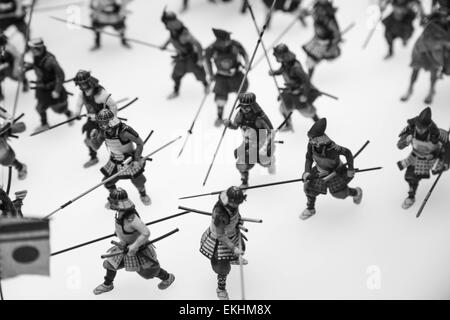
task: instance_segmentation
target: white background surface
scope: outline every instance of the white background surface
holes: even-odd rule
[[[443,176],[420,219],[415,218],[416,212],[433,181],[425,181],[420,185],[415,206],[406,212],[400,206],[407,194],[408,187],[395,163],[406,156],[409,150],[399,151],[396,147],[397,137],[408,119],[418,114],[424,107],[423,100],[427,93],[429,75],[421,73],[414,95],[408,103],[400,103],[399,98],[406,90],[410,75],[409,63],[413,40],[406,49],[396,42],[396,56],[388,62],[381,60],[387,51],[381,27],[375,34],[367,50],[360,49],[368,30],[367,26],[369,1],[335,0],[339,9],[337,16],[342,29],[353,21],[357,26],[346,35],[341,58],[331,63],[323,63],[317,69],[313,82],[322,90],[339,96],[339,102],[323,97],[315,102],[320,116],[328,117],[328,133],[331,138],[355,152],[368,139],[371,143],[355,162],[356,167],[384,166],[382,171],[358,175],[350,185],[363,187],[364,197],[361,206],[355,206],[350,198],[344,201],[321,195],[317,201],[317,215],[305,222],[297,218],[307,203],[301,184],[292,184],[250,191],[241,211],[243,216],[264,219],[264,224],[246,224],[250,228],[245,275],[247,299],[450,299],[450,274],[448,194],[450,185],[448,173]],[[33,36],[42,36],[65,70],[68,79],[80,68],[90,70],[113,95],[115,99],[138,96],[140,101],[122,113],[144,138],[152,128],[156,131],[144,150],[145,155],[188,129],[202,96],[202,87],[190,74],[183,80],[180,99],[168,101],[164,98],[172,90],[170,54],[138,45],[129,50],[121,47],[118,40],[104,35],[102,50],[92,53],[88,49],[93,43],[93,36],[89,31],[72,29],[49,18],[50,13],[67,19],[68,13],[61,11],[34,13]],[[157,252],[162,266],[176,275],[176,282],[163,293],[156,286],[159,280],[144,281],[135,273],[119,272],[113,292],[97,297],[91,291],[103,281],[104,271],[100,257],[111,245],[106,241],[51,258],[51,277],[23,276],[2,282],[6,299],[215,299],[216,278],[207,259],[198,252],[200,237],[211,221],[208,217],[190,214],[151,227],[152,238],[178,227],[181,232],[157,244]],[[153,201],[152,207],[143,207],[134,187],[127,181],[118,184],[126,188],[145,222],[176,213],[179,204],[210,211],[216,201],[216,196],[180,202],[178,196],[220,190],[240,183],[240,176],[234,165],[233,151],[240,141],[240,132],[228,132],[206,187],[201,185],[222,129],[213,127],[217,110],[211,94],[181,159],[175,159],[183,141],[159,154],[146,167],[147,187]],[[28,164],[28,180],[18,182],[15,171],[12,192],[26,188],[29,192],[23,209],[26,216],[43,217],[67,201],[99,182],[102,176],[98,170],[107,161],[108,153],[103,146],[99,154],[100,164],[86,170],[81,167],[88,157],[79,122],[73,127],[64,127],[33,137],[28,136],[39,123],[33,93],[21,95],[18,113],[25,112],[28,130],[20,139],[11,141],[19,160]],[[53,252],[114,232],[114,213],[103,208],[108,194],[104,188],[100,188],[57,214],[51,222],[51,246]],[[251,52],[256,44],[256,33],[249,15],[239,15],[240,2],[213,5],[204,0],[192,0],[190,11],[179,17],[206,48],[214,39],[211,27],[225,28]],[[278,135],[285,143],[277,148],[278,174],[270,177],[266,171],[257,167],[250,172],[250,184],[256,184],[298,178],[303,171],[307,141],[306,134],[313,122],[296,114],[292,117],[296,132]],[[178,11],[182,1],[135,1],[130,6],[128,36],[159,44],[164,43],[168,34],[160,20],[163,7]],[[267,75],[268,66],[264,61],[249,76],[250,88],[275,125],[281,123],[273,80]],[[434,119],[441,128],[448,128],[450,122],[448,78],[437,83],[437,93],[432,107]],[[284,39],[304,65],[305,56],[300,47],[312,37],[312,20],[306,29],[297,24]],[[276,13],[264,40],[269,45],[292,19],[291,15]],[[234,266],[227,282],[230,298],[240,299],[239,268]],[[5,84],[6,108],[11,110],[16,84],[8,80]],[[264,18],[264,9],[259,1],[252,1],[260,25]],[[374,271],[380,282],[375,291],[369,284]],[[49,112],[50,125],[66,119]],[[82,8],[82,22],[89,24],[87,7]],[[78,92],[71,82],[65,87],[72,92]],[[40,1],[41,5],[54,4],[60,1]],[[13,41],[20,43],[20,35],[15,35]],[[229,112],[234,94],[225,112]],[[425,1],[426,11],[430,8],[429,1]],[[75,100],[71,97],[70,103],[73,110]],[[417,28],[413,39],[421,33]],[[6,168],[2,179],[6,183]]]

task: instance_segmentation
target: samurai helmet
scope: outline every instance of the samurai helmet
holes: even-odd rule
[[[230,40],[230,38],[231,32],[226,31],[222,29],[211,28],[217,40],[221,40],[225,41]]]
[[[327,145],[332,142],[331,140],[325,133],[327,125],[327,120],[326,118],[322,118],[315,122],[315,123],[307,133],[309,138],[309,143],[315,146],[320,146]]]
[[[233,186],[221,193],[220,198],[221,202],[225,205],[232,203],[238,205],[242,204],[246,199],[247,197],[244,193],[239,187]]]
[[[45,48],[45,44],[42,38],[33,38],[35,39],[31,39],[28,43],[28,46],[31,48]]]
[[[166,11],[166,7],[165,6],[163,13],[161,17],[161,21],[165,24],[170,21],[177,20],[177,15],[172,11]]]
[[[82,91],[85,91],[89,89],[93,89],[99,86],[99,80],[92,76],[90,72],[88,71],[83,70],[79,70],[75,76],[74,80],[75,84],[75,85],[79,86]]]
[[[327,120],[326,118],[322,118],[315,122],[314,124],[308,132],[308,137],[311,139],[319,137],[324,135],[327,125]]]
[[[108,200],[110,203],[110,208],[113,210],[124,210],[131,209],[135,207],[134,203],[128,198],[128,194],[125,190],[121,188],[118,188],[113,190],[110,194],[108,198]]]
[[[283,43],[281,43],[274,47],[273,55],[276,57],[281,59],[282,61],[286,61],[286,62],[290,61],[294,61],[296,58],[295,54],[291,51],[289,49],[287,45]]]
[[[239,96],[239,101],[241,105],[250,105],[256,102],[256,96],[254,93],[250,92],[245,92],[247,93],[241,93]]]
[[[103,109],[99,111],[96,115],[96,120],[100,127],[103,128],[112,128],[120,124],[120,121],[114,114],[111,110],[107,108],[103,108]]]
[[[423,110],[422,111],[416,119],[416,125],[423,128],[431,126],[432,122],[433,124],[432,117],[432,112],[430,107],[428,107]]]

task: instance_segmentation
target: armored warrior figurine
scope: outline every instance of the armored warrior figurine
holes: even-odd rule
[[[121,122],[114,114],[111,110],[105,108],[98,112],[96,116],[96,121],[100,130],[93,129],[88,143],[94,150],[98,150],[104,141],[111,154],[109,161],[101,170],[106,179],[117,173],[125,167],[124,162],[131,156],[133,160],[127,170],[126,170],[116,178],[106,183],[105,186],[110,192],[110,193],[116,189],[116,182],[122,179],[130,179],[139,192],[140,198],[144,205],[151,205],[151,198],[147,195],[145,185],[146,179],[143,174],[145,167],[145,162],[142,158],[142,154],[144,143],[135,130]]]
[[[0,189],[0,218],[23,218],[22,208],[23,204],[23,200],[26,196],[27,192],[26,190],[15,192],[16,199],[12,201],[6,193],[1,187]]]
[[[316,65],[323,60],[333,60],[340,56],[341,52],[339,45],[342,40],[340,29],[335,16],[337,10],[329,0],[317,0],[313,6],[312,12],[306,12],[307,15],[311,14],[314,21],[314,35],[313,39],[304,45],[303,49],[308,56],[307,61],[308,71],[310,78],[313,75]]]
[[[422,18],[423,14],[423,9],[420,0],[380,0],[380,4],[381,12],[383,12],[390,3],[392,7],[392,12],[382,21],[385,26],[385,36],[388,46],[388,53],[385,57],[385,59],[392,57],[394,52],[393,46],[395,38],[400,38],[405,46],[406,46],[414,31],[413,23],[416,17],[418,12]]]
[[[208,89],[208,84],[206,78],[206,74],[204,66],[203,51],[202,47],[198,40],[194,37],[173,12],[168,11],[164,11],[161,19],[170,33],[170,38],[160,47],[164,51],[170,43],[177,50],[177,55],[173,57],[174,61],[174,67],[172,75],[172,78],[174,82],[174,90],[168,97],[168,99],[172,99],[178,96],[182,78],[188,73],[193,73],[198,81],[202,83],[207,93]]]
[[[116,117],[117,115],[117,106],[111,96],[99,83],[98,79],[92,76],[88,71],[79,70],[74,79],[75,84],[79,87],[81,91],[77,103],[77,116],[81,116],[82,107],[85,106],[87,111],[87,121],[82,128],[82,133],[86,133],[86,137],[85,142],[89,149],[90,160],[89,160],[84,164],[84,168],[90,167],[98,163],[99,161],[97,157],[97,151],[93,149],[87,141],[90,137],[93,129],[100,129],[96,121],[96,116],[103,108],[107,108],[111,110]]]
[[[147,279],[158,278],[162,281],[157,285],[160,290],[166,289],[175,281],[175,276],[169,273],[161,267],[157,259],[157,256],[153,245],[148,243],[150,232],[148,228],[140,218],[132,201],[128,199],[128,196],[125,190],[119,188],[111,192],[110,197],[111,209],[117,211],[115,221],[115,233],[121,242],[116,244],[107,252],[113,255],[104,261],[103,266],[106,270],[106,274],[104,278],[104,282],[94,289],[94,294],[98,295],[104,293],[111,291],[114,287],[113,282],[116,276],[118,270],[123,269],[130,272],[137,272],[142,278]]]
[[[319,119],[316,113],[316,109],[313,104],[316,99],[320,96],[320,92],[313,86],[308,76],[303,69],[301,64],[296,58],[295,54],[284,44],[278,44],[274,49],[274,55],[277,61],[282,64],[279,70],[269,71],[269,75],[282,75],[285,82],[285,87],[279,98],[280,102],[280,110],[283,116],[286,118],[292,110],[297,109],[304,117],[312,118],[315,122]],[[281,130],[282,131],[286,131],[293,130],[291,118]]]
[[[406,169],[405,178],[409,186],[408,196],[404,201],[402,205],[402,209],[409,209],[415,202],[415,196],[420,180],[430,178],[430,171],[434,174],[438,174],[443,171],[448,170],[450,161],[450,148],[448,136],[448,132],[438,128],[432,119],[431,109],[428,107],[421,112],[418,116],[407,121],[407,127],[405,127],[399,136],[400,138],[397,144],[399,149],[403,149],[410,145],[412,146],[412,152],[407,158],[397,163],[400,170]]]
[[[236,166],[241,175],[242,187],[248,187],[249,172],[254,166],[257,163],[264,167],[267,167],[271,174],[275,174],[275,163],[274,148],[272,132],[273,128],[272,124],[267,116],[257,102],[255,94],[248,92],[240,95],[239,99],[240,103],[238,107],[240,109],[232,122],[225,118],[224,125],[229,128],[235,130],[241,128],[244,140],[240,147],[236,149],[234,153],[237,160]]]
[[[23,76],[23,91],[28,91],[28,82],[24,74],[21,74],[20,67],[20,54],[16,48],[12,44],[8,42],[8,38],[4,34],[0,32],[0,101],[4,99],[2,84],[7,77],[16,81],[20,80],[21,76]]]
[[[244,61],[246,67],[249,62],[247,53],[241,43],[230,38],[230,32],[212,28],[213,32],[216,37],[216,41],[207,48],[205,52],[207,71],[212,81],[216,82],[213,90],[215,94],[215,99],[218,110],[218,117],[215,122],[215,126],[220,126],[223,121],[223,113],[228,97],[229,93],[238,92],[240,85],[244,78],[244,74],[241,69],[245,66],[240,62],[241,57]],[[248,82],[246,78],[241,92],[246,92],[248,88]],[[213,61],[216,67],[216,72],[214,73],[212,66]]]
[[[307,199],[307,207],[300,216],[300,219],[305,220],[316,214],[315,204],[318,194],[327,194],[328,189],[332,196],[339,199],[344,199],[351,196],[355,204],[360,204],[362,199],[362,188],[352,188],[348,186],[349,182],[353,179],[355,172],[353,164],[353,156],[350,150],[334,143],[325,133],[327,123],[326,118],[322,118],[315,123],[308,132],[309,142],[307,148],[305,167],[305,171],[303,175],[304,183],[304,189]],[[344,156],[347,161],[347,168],[340,159],[340,156]],[[335,175],[330,179],[325,178],[331,174]],[[315,167],[312,166],[315,162]]]
[[[436,11],[432,12],[429,16],[425,17],[426,24],[422,33],[417,40],[413,48],[411,65],[412,72],[408,89],[406,93],[401,98],[402,101],[407,101],[413,93],[414,84],[417,80],[420,70],[424,70],[430,72],[430,86],[428,94],[425,100],[425,104],[431,104],[433,100],[435,92],[435,87],[437,80],[445,75],[450,75],[450,60],[449,56],[450,50],[449,46],[450,40],[450,7],[442,3],[441,5],[436,7]]]
[[[35,129],[38,131],[44,130],[49,127],[47,119],[47,109],[50,108],[56,113],[65,114],[69,119],[73,116],[72,112],[68,109],[68,95],[63,85],[65,79],[65,75],[63,70],[57,61],[54,55],[47,51],[46,47],[42,39],[38,38],[30,41],[28,45],[31,49],[34,59],[33,64],[25,63],[25,70],[35,69],[36,77],[36,92],[37,104],[36,109],[40,116],[42,125]]]
[[[220,194],[218,202],[214,205],[211,225],[203,234],[201,240],[200,252],[210,260],[213,271],[217,274],[218,286],[216,291],[217,295],[220,300],[228,300],[229,298],[226,288],[226,282],[227,276],[231,270],[231,264],[239,264],[239,255],[243,255],[245,251],[244,235],[242,235],[240,228],[242,225],[241,217],[239,211],[239,205],[243,203],[246,198],[242,190],[237,187],[231,187]],[[247,264],[246,260],[242,259],[243,264]]]
[[[127,48],[131,48],[125,37],[126,25],[126,14],[127,16],[126,5],[133,0],[91,0],[90,6],[91,10],[92,27],[96,29],[95,34],[95,43],[91,50],[98,50],[101,46],[101,35],[100,31],[106,27],[110,26],[120,34],[122,45]]]
[[[3,31],[7,30],[10,26],[15,26],[17,29],[23,36],[25,39],[27,32],[27,25],[25,19],[26,14],[24,8],[22,4],[22,0],[0,0],[0,30]]]
[[[0,118],[7,119],[0,127],[0,164],[5,167],[9,166],[13,166],[17,171],[19,180],[24,180],[27,175],[27,166],[23,163],[17,160],[16,155],[14,151],[9,144],[8,140],[11,134],[15,134],[23,132],[27,129],[23,122],[12,122],[11,117],[6,111],[6,110],[0,107]]]

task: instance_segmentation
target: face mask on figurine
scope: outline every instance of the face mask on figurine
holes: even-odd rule
[[[165,25],[167,29],[171,31],[175,31],[181,29],[183,25],[180,20],[179,21],[175,13],[171,11],[168,11],[164,10],[162,15],[161,20]]]
[[[171,20],[166,23],[166,26],[168,30],[173,31],[180,30],[183,26],[183,25],[179,20],[175,19],[176,20]]]
[[[240,204],[241,204],[245,201],[247,197],[240,188],[236,187],[230,187],[224,192],[220,195],[220,199],[224,205],[234,209],[238,208]]]
[[[224,50],[228,48],[232,43],[230,35],[231,33],[227,31],[213,28],[213,32],[216,37],[216,39],[215,46],[220,50]]]
[[[289,49],[285,44],[278,44],[274,49],[273,54],[278,62],[281,63],[285,62],[294,61],[296,57],[295,56]]]
[[[118,211],[122,211],[134,208],[135,206],[133,202],[128,198],[128,194],[127,193],[124,189],[119,188],[114,190],[109,194],[108,200],[110,204],[110,209],[113,210]]]
[[[251,92],[246,92],[248,93],[244,93],[240,94],[239,99],[240,105],[239,103],[238,109],[239,107],[241,111],[246,114],[252,111],[252,105],[256,102],[256,98],[255,94]]]
[[[117,126],[120,124],[120,120],[116,117],[114,115],[112,111],[108,109],[105,108],[100,111],[96,116],[96,120],[100,128],[101,129],[105,131],[111,131]]]
[[[429,131],[430,125],[427,126],[422,124],[418,123],[415,128],[417,133],[420,135],[426,134]]]
[[[99,81],[95,78],[91,76],[90,72],[82,70],[78,71],[74,79],[75,84],[88,96],[90,96],[93,94],[94,90],[98,85]]]
[[[325,134],[325,131],[327,126],[327,122],[326,118],[322,118],[315,123],[308,132],[309,142],[312,146],[316,152],[322,153],[323,150],[332,143],[331,139]]]
[[[415,124],[415,128],[416,132],[420,135],[423,135],[427,133],[430,129],[433,123],[432,120],[431,109],[428,107],[422,111],[416,119]]]

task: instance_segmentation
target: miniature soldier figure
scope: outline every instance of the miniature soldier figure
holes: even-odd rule
[[[91,134],[93,129],[100,129],[96,121],[96,114],[104,108],[107,108],[111,110],[116,117],[117,115],[117,106],[114,100],[112,99],[110,94],[100,85],[98,80],[90,74],[90,72],[83,70],[79,70],[74,79],[75,84],[79,87],[81,91],[77,103],[77,112],[76,116],[81,116],[82,107],[85,106],[87,111],[87,121],[83,126],[82,133],[86,132],[86,140],[90,139]],[[89,142],[85,142],[89,149],[90,160],[89,160],[84,164],[84,168],[90,167],[98,163],[97,152],[96,150],[89,146]]]
[[[450,9],[446,6],[440,6],[430,15],[425,18],[426,24],[422,33],[417,40],[413,48],[411,65],[412,71],[407,92],[401,97],[401,101],[407,101],[413,93],[414,84],[417,80],[420,70],[424,70],[430,72],[430,85],[428,93],[424,101],[427,104],[431,104],[435,94],[435,87],[437,80],[443,77],[443,75],[450,75]]]
[[[54,112],[66,115],[67,119],[73,116],[72,112],[68,108],[68,95],[63,85],[65,79],[65,75],[63,70],[52,53],[48,52],[46,47],[42,39],[38,38],[30,41],[28,45],[30,48],[34,58],[33,64],[25,63],[25,70],[35,69],[36,77],[36,84],[35,84],[37,103],[36,109],[40,116],[41,120],[41,124],[35,131],[41,131],[49,128],[46,111],[50,107]],[[71,125],[74,123],[68,123]]]
[[[279,70],[269,71],[269,75],[282,75],[284,79],[286,88],[284,88],[279,98],[280,102],[280,110],[284,118],[287,118],[291,111],[295,109],[299,111],[302,115],[315,121],[319,119],[316,112],[316,109],[313,104],[316,99],[320,96],[320,92],[313,86],[308,76],[303,69],[301,64],[296,58],[295,54],[284,44],[278,44],[274,49],[273,53],[277,61],[282,64]],[[292,122],[289,118],[285,126],[279,131],[293,131]]]
[[[158,262],[156,253],[153,245],[148,243],[150,235],[150,231],[141,219],[132,202],[129,198],[125,190],[120,188],[112,191],[110,197],[111,209],[116,211],[115,224],[115,233],[121,242],[116,244],[107,252],[112,255],[104,261],[103,266],[106,270],[106,274],[104,278],[104,282],[94,289],[94,294],[97,295],[111,291],[114,287],[113,282],[116,276],[118,270],[123,269],[130,272],[137,272],[142,278],[147,279],[158,278],[162,281],[157,285],[160,290],[165,290],[174,282],[175,276],[162,268]]]
[[[350,150],[334,143],[325,133],[327,123],[326,118],[322,118],[315,123],[311,128],[308,133],[309,140],[307,148],[305,167],[305,171],[303,175],[304,183],[304,190],[307,197],[307,207],[300,216],[300,219],[305,220],[316,214],[315,204],[318,194],[327,194],[328,189],[332,196],[339,199],[344,199],[351,196],[355,204],[360,204],[362,200],[362,188],[352,188],[348,186],[349,182],[353,179],[355,172],[353,165],[353,156]],[[340,159],[340,156],[344,156],[347,161],[347,168]],[[331,179],[325,178],[331,174],[334,174]],[[315,167],[312,166],[315,162]]]
[[[210,260],[213,271],[217,274],[218,287],[216,291],[217,295],[220,300],[228,300],[229,298],[226,288],[226,282],[227,276],[231,270],[231,264],[239,264],[239,256],[245,254],[245,245],[240,228],[242,225],[241,216],[239,212],[239,206],[243,203],[246,198],[242,190],[237,187],[231,187],[220,194],[218,202],[214,205],[211,226],[202,234],[200,251],[204,256]],[[242,260],[243,265],[248,263],[244,258]]]
[[[21,75],[20,66],[20,54],[16,48],[12,44],[8,42],[8,39],[5,34],[0,32],[0,100],[1,102],[4,98],[2,87],[3,81],[7,78],[17,81],[22,80],[23,86],[23,90],[24,92],[28,91],[28,83],[27,79],[23,73]],[[21,76],[23,79],[21,80]]]
[[[212,81],[216,82],[213,90],[215,94],[215,99],[218,110],[218,117],[215,122],[215,126],[220,126],[223,121],[223,113],[228,97],[229,93],[238,92],[240,86],[245,76],[241,69],[247,66],[249,62],[248,56],[242,44],[235,40],[231,39],[230,33],[224,30],[212,28],[213,32],[216,37],[216,41],[207,48],[205,52],[207,71]],[[248,88],[248,80],[245,79],[241,92],[246,92]],[[216,72],[214,73],[212,66],[213,61],[216,67]],[[240,57],[244,60],[245,65],[241,64]]]
[[[314,72],[316,65],[323,60],[333,60],[340,56],[341,52],[339,44],[342,41],[341,34],[335,15],[337,8],[333,7],[331,1],[327,0],[317,0],[313,6],[312,12],[305,11],[306,15],[312,14],[314,22],[314,38],[304,45],[303,49],[306,53],[308,57],[307,62],[309,76],[311,78]]]
[[[105,108],[97,113],[96,119],[99,129],[93,129],[88,143],[94,150],[98,150],[104,141],[110,152],[110,160],[101,170],[106,179],[117,173],[125,167],[124,163],[130,156],[133,160],[127,170],[126,170],[116,178],[106,183],[105,186],[110,193],[116,189],[116,182],[122,179],[130,179],[139,192],[141,201],[145,205],[151,205],[151,198],[147,195],[145,186],[146,178],[143,174],[145,167],[145,162],[142,158],[142,154],[144,143],[135,130],[129,126],[121,122],[110,109]],[[107,202],[107,207],[110,205]]]
[[[91,49],[92,51],[97,50],[101,47],[101,30],[109,26],[118,32],[121,38],[121,42],[124,47],[131,48],[125,36],[126,26],[126,18],[127,14],[126,5],[133,0],[91,0],[90,6],[91,10],[92,27],[95,28],[95,44]]]
[[[233,121],[226,119],[224,121],[224,125],[229,128],[235,130],[241,128],[244,140],[240,147],[236,149],[234,153],[237,160],[236,166],[241,175],[242,187],[248,187],[249,172],[257,162],[258,164],[269,169],[269,173],[275,174],[275,161],[273,139],[272,134],[273,126],[269,119],[257,102],[255,94],[248,92],[240,95],[239,99],[240,103],[238,107],[239,111]]]
[[[12,166],[18,171],[18,180],[24,180],[27,175],[27,166],[23,163],[17,160],[15,152],[9,144],[8,141],[11,135],[24,132],[27,128],[23,122],[15,122],[11,119],[11,115],[4,109],[0,107],[0,117],[6,120],[0,127],[0,164],[5,167]]]
[[[450,149],[448,136],[448,132],[438,128],[432,119],[431,109],[428,107],[421,112],[418,116],[407,121],[407,127],[402,131],[397,145],[399,149],[403,149],[410,145],[412,146],[412,151],[407,158],[397,163],[400,170],[406,169],[405,178],[409,186],[408,196],[404,201],[402,205],[402,209],[409,209],[415,202],[415,197],[418,186],[421,180],[430,178],[430,171],[434,174],[438,174],[443,171],[448,170],[450,161],[449,157]]]
[[[10,26],[15,26],[20,33],[26,38],[27,30],[27,24],[25,20],[26,13],[22,4],[22,0],[0,0],[0,31],[6,31]]]
[[[393,46],[395,38],[400,38],[402,41],[404,46],[406,46],[414,31],[413,23],[417,15],[416,11],[420,13],[421,17],[423,16],[423,9],[420,0],[380,0],[380,9],[382,13],[390,3],[392,7],[392,12],[382,21],[385,26],[385,36],[388,46],[388,53],[385,57],[386,60],[392,57],[394,52]]]
[[[173,12],[168,11],[164,11],[161,19],[170,33],[170,38],[160,47],[164,51],[170,43],[177,50],[177,55],[173,57],[174,61],[174,67],[172,75],[172,78],[174,82],[174,90],[168,97],[169,100],[179,96],[179,91],[182,78],[188,73],[193,73],[198,81],[199,81],[203,84],[206,94],[208,91],[208,83],[206,79],[206,74],[204,66],[203,51],[202,47],[198,40],[194,37]]]

